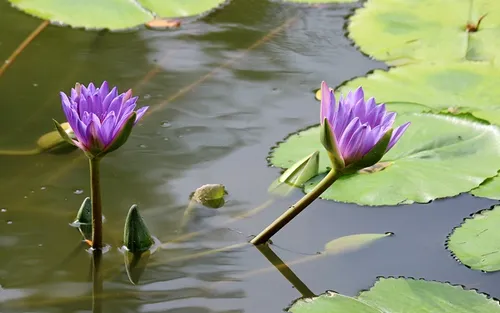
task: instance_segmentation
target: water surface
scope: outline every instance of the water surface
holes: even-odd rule
[[[122,89],[133,88],[142,105],[149,105],[152,112],[140,124],[124,147],[105,158],[103,165],[104,212],[107,219],[105,239],[113,248],[104,258],[105,282],[104,312],[247,312],[279,312],[300,295],[275,269],[248,274],[272,266],[255,248],[248,247],[182,261],[168,260],[246,241],[250,235],[257,233],[303,194],[298,190],[253,217],[227,225],[226,221],[269,200],[267,188],[280,172],[268,166],[266,157],[270,148],[291,132],[317,122],[319,107],[312,93],[322,79],[333,85],[385,66],[362,55],[345,37],[343,26],[354,5],[333,5],[322,9],[256,0],[234,0],[228,7],[175,31],[154,31],[143,29],[134,32],[100,33],[50,26],[25,50],[0,79],[2,110],[0,117],[0,149],[30,149],[41,134],[52,130],[52,118],[63,120],[58,91],[68,91],[74,83],[106,80]],[[79,234],[69,226],[82,200],[89,195],[88,166],[84,157],[77,151],[71,154],[15,157],[1,156],[0,207],[0,307],[0,312],[89,312],[91,307],[90,257],[79,244]],[[378,276],[406,276],[463,284],[499,298],[498,275],[475,272],[455,262],[443,246],[447,234],[468,215],[494,202],[464,195],[452,199],[421,205],[376,208],[322,201],[317,201],[274,238],[276,252],[288,263],[320,251],[329,240],[350,234],[393,231],[396,235],[357,252],[329,257],[290,266],[316,294],[331,289],[351,296],[370,287]],[[207,230],[204,235],[167,246],[151,258],[151,264],[136,287],[128,281],[119,248],[126,214],[131,204],[137,203],[152,232],[165,243],[183,234],[179,227],[191,191],[206,183],[222,183],[228,188],[228,204],[220,210],[197,208],[187,231]],[[12,9],[5,1],[0,3],[0,60],[6,59],[17,46],[41,21]]]

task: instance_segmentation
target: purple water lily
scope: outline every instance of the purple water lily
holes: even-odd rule
[[[143,107],[134,112],[138,97],[132,97],[132,91],[130,90],[119,95],[116,86],[110,92],[108,84],[105,80],[98,89],[91,82],[87,87],[77,83],[75,87],[71,89],[71,93],[69,98],[64,92],[60,93],[63,109],[68,122],[73,130],[76,138],[73,143],[89,155],[94,157],[106,153],[113,151],[123,144],[129,136],[133,126],[140,120],[145,113],[148,107]]]
[[[324,81],[321,85],[321,123],[327,122],[331,132],[336,149],[343,162],[346,167],[359,161],[375,147],[387,133],[391,136],[383,153],[379,153],[380,157],[392,148],[401,137],[411,123],[406,123],[392,130],[396,115],[394,112],[387,112],[384,104],[377,105],[374,98],[370,98],[365,102],[363,89],[360,87],[354,92],[350,92],[345,98],[341,97],[337,104],[333,92]]]

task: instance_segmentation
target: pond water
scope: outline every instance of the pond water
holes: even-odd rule
[[[144,118],[125,146],[104,159],[102,173],[104,213],[106,217],[105,242],[113,247],[104,257],[103,312],[247,312],[280,312],[301,294],[252,246],[180,260],[185,256],[247,241],[303,195],[299,189],[276,201],[257,215],[228,224],[229,220],[269,200],[268,185],[280,174],[278,169],[269,167],[266,159],[269,149],[289,133],[317,122],[320,110],[312,92],[323,79],[333,86],[384,65],[362,56],[345,37],[343,26],[354,5],[332,5],[321,9],[257,0],[236,0],[224,9],[174,31],[141,31],[118,33],[99,33],[49,26],[23,52],[0,78],[2,113],[0,117],[0,149],[31,149],[40,135],[52,130],[52,118],[63,120],[58,93],[69,90],[76,81],[84,83],[106,80],[122,89],[131,88],[140,96],[140,105],[150,105],[152,113]],[[468,215],[491,205],[492,201],[463,195],[429,204],[392,207],[364,207],[319,200],[273,238],[274,250],[315,294],[330,289],[350,296],[370,287],[378,276],[403,276],[450,282],[500,297],[499,273],[487,274],[471,270],[457,263],[444,246],[446,235]],[[65,155],[0,156],[0,312],[89,312],[91,308],[90,257],[81,244],[78,232],[68,226],[84,198],[89,195],[88,164],[82,153],[77,151]],[[186,232],[203,231],[202,235],[172,243],[151,257],[150,264],[136,286],[129,283],[119,250],[126,213],[132,203],[137,203],[152,233],[166,244]],[[5,60],[41,21],[14,10],[3,0],[0,4],[0,60]],[[389,231],[395,235],[356,252],[330,256],[293,265],[294,261],[322,250],[325,243],[335,238],[358,233],[382,233]],[[191,192],[206,183],[224,183],[229,193],[227,205],[217,210],[196,208],[185,230],[179,228]]]

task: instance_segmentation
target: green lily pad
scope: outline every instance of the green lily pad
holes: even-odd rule
[[[9,0],[15,7],[31,15],[59,24],[68,25],[74,27],[81,27],[89,29],[103,29],[118,30],[132,28],[150,21],[156,16],[163,18],[169,18],[195,16],[205,13],[218,7],[227,2],[227,0],[139,0],[135,1],[125,0],[108,0],[104,1],[96,0],[75,1],[59,0]]]
[[[412,123],[400,140],[382,159],[377,165],[354,174],[342,177],[323,193],[321,197],[325,199],[373,206],[417,203],[426,203],[434,199],[454,196],[479,186],[485,179],[495,176],[500,166],[498,162],[500,154],[500,133],[495,126],[482,124],[442,115],[412,113],[398,116],[395,124],[399,125],[407,121]],[[292,135],[271,151],[270,162],[274,165],[286,169],[308,153],[318,150],[320,154],[319,175],[305,183],[305,191],[309,192],[323,177],[330,166],[329,160],[319,140],[319,127],[313,127]]]
[[[447,313],[500,313],[500,306],[498,302],[473,290],[466,290],[461,287],[439,282],[401,278],[380,278],[370,290],[363,292],[356,298],[352,298],[329,292],[311,299],[303,299],[296,301],[288,311],[294,313],[342,313],[346,312],[353,313],[399,313],[403,312],[414,313],[428,313],[432,312]]]
[[[488,272],[496,271],[500,270],[500,247],[498,243],[500,242],[500,232],[498,226],[500,222],[500,206],[498,205],[488,210],[484,210],[474,214],[472,217],[465,219],[463,223],[452,231],[447,241],[447,247],[461,263],[473,269]]]
[[[463,63],[433,64],[416,64],[393,68],[388,71],[378,70],[367,76],[354,79],[339,87],[336,91],[345,94],[362,86],[367,96],[374,97],[378,103],[384,102],[393,110],[399,113],[398,104],[403,103],[409,103],[420,104],[437,112],[446,111],[454,114],[469,113],[477,118],[485,120],[491,123],[500,125],[500,90],[496,85],[500,78],[500,68],[486,63],[472,62]],[[401,108],[403,113],[407,110],[407,106]]]
[[[311,298],[302,299],[294,303],[292,307],[287,311],[293,313],[358,313],[383,313],[379,310],[354,298],[331,292],[327,292],[327,293],[311,299]]]
[[[493,0],[474,0],[472,5],[471,0],[426,0],[412,1],[390,0],[368,0],[362,8],[358,9],[350,19],[348,27],[348,35],[363,52],[378,60],[384,61],[391,65],[398,65],[423,61],[459,61],[463,60],[484,61],[491,61],[500,56],[499,48],[500,42],[500,2]]]
[[[485,181],[478,187],[470,192],[473,195],[479,197],[487,198],[496,200],[500,200],[500,178],[499,176],[495,176],[495,177],[488,179]]]
[[[283,0],[283,2],[303,3],[312,4],[320,4],[339,3],[352,3],[360,1],[358,0]]]

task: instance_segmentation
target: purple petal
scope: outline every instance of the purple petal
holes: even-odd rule
[[[333,123],[332,116],[333,118],[332,98],[332,94],[329,89],[328,85],[323,81],[321,84],[321,104],[320,119],[321,123],[323,123],[325,118],[331,123]]]
[[[119,119],[121,114],[122,106],[122,100],[124,96],[125,95],[121,94],[113,99],[112,100],[107,111],[109,112],[114,111],[117,119]]]
[[[115,86],[104,98],[102,102],[102,106],[105,111],[108,112],[110,111],[110,105],[113,99],[117,97],[117,89]]]
[[[101,104],[107,95],[108,95],[109,91],[109,87],[107,81],[104,81],[100,87],[99,88],[99,97],[101,102]]]
[[[364,146],[362,153],[362,155],[364,155],[370,151],[380,140],[387,130],[383,125],[378,125],[370,131],[367,135],[365,139]]]
[[[69,99],[65,93],[64,92],[60,92],[60,96],[63,110],[65,114],[67,119],[69,120],[69,114],[68,114],[71,109],[71,103]]]
[[[339,101],[335,119],[332,123],[333,129],[333,131],[339,140],[344,132],[346,127],[347,127],[349,122],[353,119],[349,117],[351,116],[351,112],[347,106],[346,106],[344,101]]]
[[[81,97],[80,95],[79,101],[77,106],[80,117],[82,117],[83,116],[85,112],[90,112],[90,106],[86,97],[82,95]]]
[[[363,141],[364,141],[369,126],[366,124],[364,124],[359,127],[355,131],[347,144],[343,154],[346,165],[354,162],[362,156],[361,153],[364,147]]]
[[[123,128],[128,120],[134,112],[132,112],[127,116],[123,116],[120,120],[116,122],[116,125],[112,133],[113,141],[117,135],[123,130]]]
[[[382,124],[381,123],[382,119],[385,115],[386,109],[385,104],[380,104],[373,109],[373,119],[374,125]]]
[[[365,110],[365,105],[364,100],[360,99],[359,99],[357,103],[354,104],[353,108],[353,112],[355,116],[359,117],[361,123],[366,123],[367,117],[366,119],[367,113]]]
[[[103,122],[100,129],[100,133],[104,146],[106,147],[112,142],[114,138],[112,136],[116,121],[116,117],[114,112],[110,112],[106,117]]]
[[[92,114],[92,133],[94,141],[100,143],[101,146],[104,146],[104,142],[103,138],[101,134],[101,129],[102,125],[100,119],[100,117],[95,114]]]
[[[397,142],[401,137],[406,130],[410,125],[410,122],[408,122],[398,127],[393,131],[390,141],[386,150],[386,152],[390,150]]]
[[[135,124],[141,119],[149,107],[147,106],[141,108],[136,111],[136,119],[134,123]]]
[[[392,127],[392,126],[394,122],[396,117],[396,113],[394,112],[389,112],[381,119],[383,120],[379,123],[388,127]]]
[[[355,118],[351,120],[345,129],[341,136],[339,140],[339,147],[338,147],[342,155],[344,155],[344,153],[348,147],[348,143],[351,141],[352,137],[361,126],[361,124],[359,120],[359,118],[355,117]]]
[[[87,88],[87,92],[90,94],[94,94],[96,90],[95,85],[93,83],[89,83],[89,84]]]

